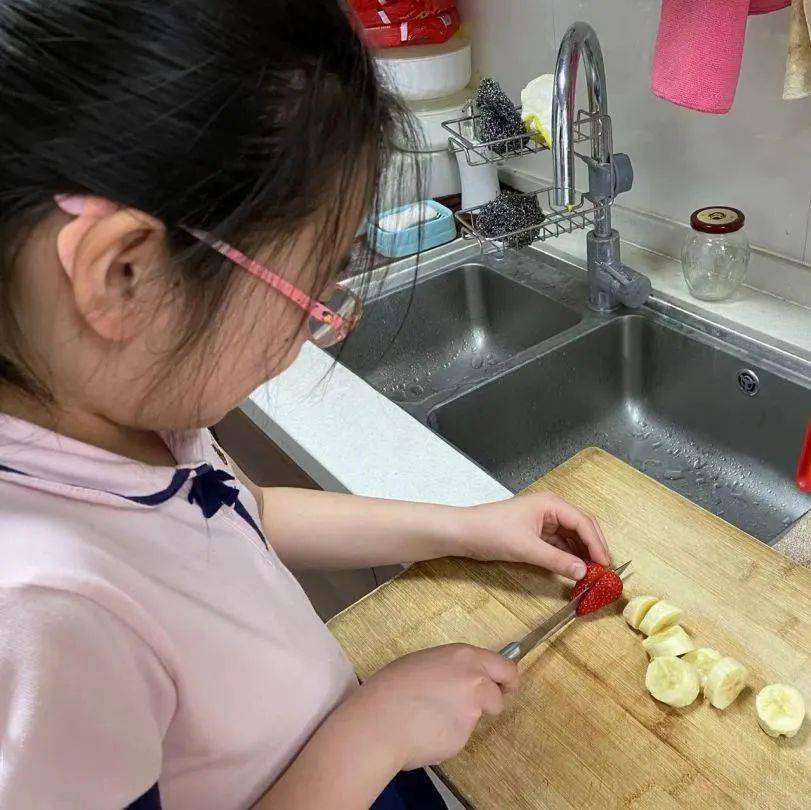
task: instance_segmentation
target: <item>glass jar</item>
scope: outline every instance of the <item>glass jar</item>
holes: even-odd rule
[[[692,295],[700,300],[717,301],[729,298],[746,277],[750,254],[749,242],[743,230],[745,216],[740,210],[725,206],[716,206],[697,209],[690,217],[691,230],[686,237],[683,245],[681,258],[684,277]]]

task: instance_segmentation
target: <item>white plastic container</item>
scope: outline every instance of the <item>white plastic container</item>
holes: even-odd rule
[[[387,49],[376,53],[375,58],[383,82],[407,102],[422,101],[445,98],[465,89],[471,80],[471,48],[469,40],[457,35],[447,42],[439,45],[418,45]]]
[[[400,156],[395,155],[383,178],[384,188],[390,188],[390,193],[383,196],[386,206],[393,208],[404,202],[399,196],[402,191],[403,173],[413,171],[415,159],[419,165],[424,187],[421,194],[414,187],[412,199],[422,198],[435,199],[461,193],[461,183],[457,162],[448,149],[448,132],[442,128],[442,122],[461,117],[464,113],[464,106],[475,91],[468,88],[447,98],[428,101],[409,103],[408,107],[413,114],[421,135],[421,141],[416,150]]]

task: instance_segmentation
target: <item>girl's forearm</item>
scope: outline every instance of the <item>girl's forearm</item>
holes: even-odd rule
[[[464,533],[461,508],[369,498],[326,492],[281,488],[261,489],[263,525],[274,548],[287,566],[300,569],[315,567],[356,568],[410,562],[463,553]]]
[[[315,807],[332,808],[336,810],[367,810],[402,766],[396,745],[387,737],[387,732],[370,714],[362,699],[354,695],[337,707],[317,731],[280,779],[274,785],[254,806],[253,810],[310,810]]]

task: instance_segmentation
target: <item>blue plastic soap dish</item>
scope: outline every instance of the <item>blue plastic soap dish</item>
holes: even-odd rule
[[[377,222],[370,224],[367,233],[367,239],[371,247],[380,254],[392,258],[397,258],[411,255],[434,248],[451,241],[457,237],[456,224],[453,214],[448,208],[433,200],[428,200],[424,203],[439,214],[438,218],[425,221],[403,230],[387,231],[379,227],[378,222],[385,217],[402,212],[411,207],[412,203],[385,212],[379,215]]]

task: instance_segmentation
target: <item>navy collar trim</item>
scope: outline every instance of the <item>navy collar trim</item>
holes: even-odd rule
[[[230,506],[240,518],[250,525],[267,549],[267,542],[263,533],[239,498],[239,489],[227,484],[236,478],[223,470],[216,469],[209,464],[202,464],[193,468],[180,468],[176,470],[168,487],[161,491],[144,496],[129,496],[113,492],[105,493],[144,506],[158,506],[175,497],[187,482],[192,481],[187,500],[199,507],[205,519],[211,518],[224,506]],[[28,473],[0,464],[0,472],[10,473],[30,478]]]

